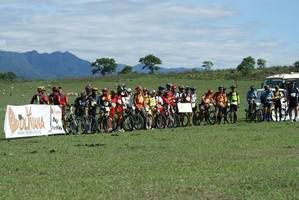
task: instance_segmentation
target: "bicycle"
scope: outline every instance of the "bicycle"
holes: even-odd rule
[[[67,112],[65,119],[66,117],[65,124],[65,130],[67,134],[75,134],[75,135],[83,133],[81,128],[82,128],[80,124],[80,120],[75,114],[74,109],[74,105],[71,105],[66,107],[66,114]]]
[[[204,105],[200,105],[199,107],[199,111],[194,113],[193,118],[193,124],[197,126],[201,125],[204,121],[206,123],[204,124],[214,125],[216,123],[217,119],[215,110],[210,108],[212,107],[211,103],[208,108],[204,107]]]
[[[255,99],[251,100],[251,104],[252,106],[251,110],[247,109],[245,109],[245,120],[248,122],[262,122],[264,120],[263,111],[257,104],[255,100],[253,100]]]

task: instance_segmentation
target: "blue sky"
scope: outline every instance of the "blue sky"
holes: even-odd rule
[[[40,52],[69,51],[83,58],[91,61],[99,57],[113,57],[120,63],[135,65],[140,57],[149,54],[155,54],[161,58],[164,66],[172,66],[199,67],[204,60],[212,60],[217,68],[235,67],[244,57],[249,56],[266,59],[269,65],[291,64],[299,59],[299,28],[298,24],[299,14],[299,1],[295,0],[166,0],[71,0],[67,1],[55,0],[0,0],[0,49],[21,52],[35,50]]]

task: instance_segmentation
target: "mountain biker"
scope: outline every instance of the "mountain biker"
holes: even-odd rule
[[[149,99],[149,107],[152,115],[154,116],[155,114],[155,109],[157,104],[156,99],[156,92],[157,91],[153,90],[150,92]]]
[[[110,109],[110,118],[113,119],[117,116],[117,127],[119,131],[121,131],[121,127],[123,114],[122,116],[123,108],[122,97],[121,95],[122,91],[118,91],[118,94],[116,91],[112,90],[111,93],[111,105],[112,105]]]
[[[41,86],[37,88],[37,92],[32,98],[30,104],[44,104],[48,105],[49,103],[49,99],[46,93],[46,91],[44,87],[42,86]]]
[[[294,110],[295,118],[292,120],[295,122],[297,118],[298,113],[297,109],[298,105],[298,99],[299,95],[298,88],[296,86],[295,82],[293,82],[288,84],[287,92],[287,96],[289,112],[289,117],[291,121],[292,119],[292,113]]]
[[[58,104],[61,108],[62,114],[62,118],[64,122],[66,120],[65,116],[66,118],[66,107],[69,103],[67,95],[64,94],[62,90],[62,87],[58,87],[58,91],[56,97],[57,99],[58,97]]]
[[[144,98],[142,90],[142,87],[141,86],[137,86],[135,89],[134,101],[134,105],[135,105],[137,111],[140,111],[143,116],[145,116],[144,109]]]
[[[192,107],[192,96],[191,87],[187,86],[185,88],[185,93],[183,95],[182,103],[190,103]],[[189,121],[188,125],[190,125],[191,127],[193,120],[192,122],[193,117],[193,113],[187,113],[187,114],[189,117]]]
[[[124,90],[124,95],[122,97],[123,107],[124,109],[131,108],[132,106],[133,101],[132,100],[132,92],[131,88],[126,88],[128,89]]]
[[[110,96],[109,91],[107,88],[103,88],[105,89],[102,89],[102,93],[100,97],[98,98],[97,103],[101,111],[104,109],[105,109],[105,107],[111,103],[111,94]]]
[[[281,121],[282,117],[282,107],[281,100],[283,97],[283,93],[278,89],[280,89],[278,85],[276,87],[275,85],[275,90],[273,94],[274,95],[273,102],[274,106],[275,114],[276,121],[278,121],[277,111],[279,114],[279,121]]]
[[[49,103],[52,105],[59,105],[59,97],[58,99],[59,95],[59,92],[57,87],[53,87],[52,90],[52,92],[49,96]]]
[[[74,103],[75,113],[76,116],[81,117],[85,115],[87,113],[85,113],[88,102],[86,96],[87,98],[85,91],[83,92],[81,92],[79,97],[76,98]]]
[[[251,115],[253,112],[256,108],[255,100],[257,99],[257,93],[254,86],[251,86],[248,92],[247,93],[246,97],[248,104],[248,110],[250,113]]]
[[[219,86],[218,88],[218,92],[216,92],[213,96],[213,100],[215,104],[216,108],[216,113],[218,124],[222,123],[221,122],[222,116],[226,113],[227,101],[227,97],[224,88],[224,86]]]
[[[94,87],[91,89],[91,93],[88,97],[87,95],[88,107],[88,114],[94,118],[94,119],[96,118],[97,106],[97,102],[98,98],[97,96],[98,88]]]
[[[271,119],[271,109],[273,102],[273,98],[274,96],[272,91],[271,91],[269,86],[267,84],[264,88],[264,92],[262,94],[260,98],[261,98],[261,103],[263,104],[264,114],[264,121],[270,121]]]
[[[177,88],[179,88],[179,91],[176,95],[176,102],[180,102],[179,103],[183,102],[183,97],[185,93],[185,86],[181,85]]]
[[[196,88],[194,87],[189,88],[191,89],[191,103],[193,112],[196,112],[197,108],[196,103],[197,99]]]
[[[236,122],[237,118],[237,113],[236,115],[237,110],[240,105],[240,97],[236,89],[236,86],[231,86],[231,92],[227,95],[229,106],[229,110],[234,113],[234,120],[232,121]]]
[[[206,123],[208,120],[209,114],[209,110],[211,106],[213,103],[213,90],[209,89],[202,97],[201,102],[199,107],[200,111],[204,113],[205,121]]]
[[[162,96],[163,98],[163,93],[164,89],[161,85],[158,89],[158,90],[157,94],[155,98],[156,98],[156,104],[157,110],[158,112],[162,112],[163,110],[164,102]]]

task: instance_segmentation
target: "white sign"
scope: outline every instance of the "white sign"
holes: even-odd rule
[[[181,113],[191,113],[193,112],[191,103],[179,103],[177,104],[178,110],[178,112]]]
[[[28,137],[49,135],[56,134],[61,134],[65,133],[62,124],[62,114],[60,106],[40,105],[34,105],[12,106],[8,105],[6,111],[4,126],[5,136],[7,139],[11,138],[15,138]]]

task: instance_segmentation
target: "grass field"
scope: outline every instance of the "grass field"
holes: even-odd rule
[[[8,141],[4,140],[4,133],[1,134],[0,147],[0,199],[272,199],[299,199],[299,137],[298,133],[299,123],[254,123],[248,124],[242,121],[235,125],[206,126],[136,132],[122,134],[117,136],[105,135],[56,136],[21,139]],[[195,85],[199,90],[199,94],[210,87],[216,89],[219,83],[229,87],[234,81],[212,80],[201,80],[185,75],[167,77],[155,76],[142,76],[129,78],[117,77],[89,81],[99,88],[106,87],[112,87],[117,83],[126,82],[131,88],[138,83],[150,88],[173,81],[179,84]],[[67,92],[78,92],[89,80],[64,80],[52,82],[23,82],[14,84],[13,96],[0,94],[0,104],[1,130],[3,130],[3,120],[6,104],[24,104],[28,102],[37,85],[57,84],[63,86]],[[239,81],[238,86],[240,95],[244,98],[245,91],[253,82]],[[12,84],[0,83],[1,88],[9,89]],[[244,116],[242,107],[239,115]]]

